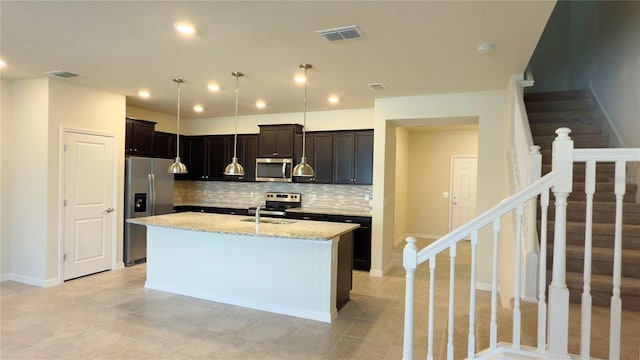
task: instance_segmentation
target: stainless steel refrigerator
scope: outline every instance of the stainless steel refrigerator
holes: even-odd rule
[[[171,213],[173,213],[173,197],[174,175],[166,172],[173,161],[169,159],[161,159],[137,157],[130,157],[126,159],[125,176],[125,203],[124,248],[123,254],[125,266],[130,266],[146,261],[146,226],[127,223],[126,219]]]

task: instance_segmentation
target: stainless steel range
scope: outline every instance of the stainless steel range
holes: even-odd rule
[[[281,217],[286,217],[286,209],[301,207],[301,193],[288,193],[268,192],[264,194],[266,200],[265,205],[260,207],[260,216]],[[249,215],[255,215],[256,211],[256,207],[249,207]]]

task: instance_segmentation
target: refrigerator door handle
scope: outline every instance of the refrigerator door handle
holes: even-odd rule
[[[149,206],[149,210],[148,211],[150,216],[156,215],[155,214],[156,193],[155,184],[155,178],[154,174],[148,174],[148,182],[150,198],[148,206]]]

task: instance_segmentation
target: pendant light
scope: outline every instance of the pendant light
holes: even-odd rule
[[[241,72],[232,72],[232,75],[236,77],[236,85],[235,92],[236,96],[235,101],[235,124],[234,147],[234,152],[233,157],[231,163],[227,165],[224,171],[224,175],[244,176],[244,169],[242,165],[238,163],[237,154],[237,144],[238,130],[237,132],[238,124],[238,86],[239,78],[245,75]]]
[[[176,155],[175,162],[168,167],[168,173],[179,174],[184,174],[188,173],[187,167],[180,161],[180,136],[179,132],[180,124],[180,100],[181,94],[180,87],[182,83],[184,83],[183,79],[176,78],[172,80],[177,84],[177,119],[176,142]]]
[[[302,155],[299,163],[294,167],[293,172],[293,176],[304,177],[314,177],[314,171],[312,167],[306,162],[306,123],[307,101],[307,86],[308,80],[307,73],[308,69],[314,67],[310,64],[302,64],[299,67],[305,70],[304,96],[304,104],[303,127],[303,138]]]

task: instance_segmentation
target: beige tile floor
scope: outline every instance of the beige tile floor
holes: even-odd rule
[[[337,320],[330,324],[253,310],[145,289],[145,266],[141,265],[73,280],[56,287],[44,289],[9,281],[0,284],[1,347],[0,358],[4,359],[402,359],[404,299],[404,272],[400,265],[401,247],[397,247],[395,257],[398,266],[384,278],[369,277],[368,273],[355,271],[351,302],[340,311]],[[456,276],[456,320],[455,324],[456,358],[465,358],[466,348],[469,280],[469,248],[467,243],[460,245]],[[446,254],[438,261],[434,358],[445,358],[448,263]],[[623,323],[623,359],[638,359],[640,339],[640,313],[625,312]],[[595,308],[593,356],[607,358],[608,314],[606,309]],[[417,271],[416,323],[426,325],[428,277],[426,269]],[[477,329],[479,349],[487,344],[489,294],[478,291],[478,324]],[[523,316],[523,344],[534,344],[536,306],[526,305]],[[511,335],[510,310],[501,310],[499,314],[499,338],[508,342]],[[424,358],[427,334],[425,325],[415,331],[415,358]],[[572,351],[576,353],[580,310],[572,305],[570,312]]]

